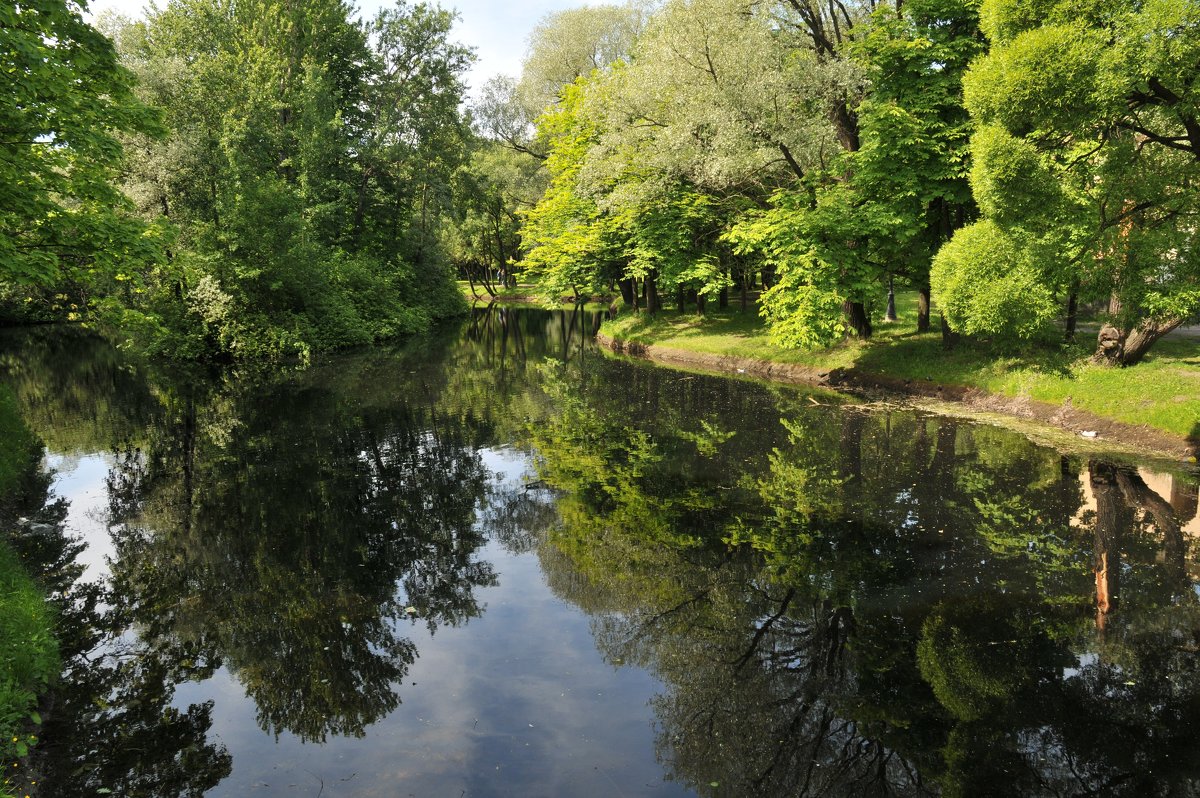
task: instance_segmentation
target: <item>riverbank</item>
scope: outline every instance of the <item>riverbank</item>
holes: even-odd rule
[[[471,286],[468,281],[459,280],[458,285],[467,301],[473,303],[522,305],[526,306],[547,307],[546,298],[536,293],[536,286],[531,283],[523,283],[502,289],[496,294],[489,293],[481,285]],[[559,305],[570,306],[579,304],[608,306],[613,297],[599,294],[582,299],[567,295],[559,298]]]
[[[37,738],[31,732],[42,722],[37,710],[40,699],[59,670],[58,647],[55,635],[55,614],[44,593],[11,543],[21,486],[30,469],[40,469],[41,446],[22,421],[14,394],[0,384],[0,762],[4,762],[4,773],[0,778],[0,798],[12,798],[25,784],[24,763]]]
[[[1053,427],[1067,432],[1080,440],[1113,443],[1178,459],[1195,458],[1200,447],[1200,344],[1188,337],[1161,340],[1144,362],[1130,369],[1107,369],[1087,363],[1090,336],[1070,348],[1044,343],[1027,345],[1018,350],[988,341],[965,341],[949,353],[942,348],[940,330],[916,333],[914,312],[902,302],[901,321],[880,325],[871,341],[849,340],[824,350],[796,351],[772,345],[755,310],[724,309],[702,316],[664,312],[656,318],[625,312],[601,327],[600,342],[616,351],[679,367],[839,388],[880,390],[943,406]]]

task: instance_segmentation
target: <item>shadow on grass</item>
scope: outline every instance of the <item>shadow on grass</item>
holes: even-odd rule
[[[961,385],[979,385],[988,378],[1001,376],[1010,371],[1033,371],[1065,378],[1072,377],[1071,367],[1087,353],[1078,345],[1069,345],[1048,341],[1036,341],[1021,345],[1004,342],[963,339],[950,351],[943,347],[940,331],[922,333],[909,333],[892,336],[876,345],[864,347],[856,359],[856,367],[869,372],[908,379],[920,379],[941,383]]]

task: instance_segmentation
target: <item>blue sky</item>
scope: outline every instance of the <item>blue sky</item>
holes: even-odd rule
[[[547,14],[553,11],[584,5],[584,0],[518,0],[507,2],[492,0],[448,0],[440,5],[457,9],[460,17],[456,29],[458,41],[476,48],[478,61],[467,79],[473,90],[492,76],[501,73],[518,76],[529,34],[534,26]],[[89,6],[93,15],[110,10],[132,17],[140,17],[148,0],[91,0]],[[384,5],[384,0],[359,0],[358,5],[364,14],[370,14]],[[159,0],[160,5],[165,5],[167,0]]]

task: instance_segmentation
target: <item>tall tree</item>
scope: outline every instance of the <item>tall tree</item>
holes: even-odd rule
[[[402,3],[380,12],[369,24],[359,23],[343,0],[316,0],[278,5],[269,0],[232,4],[211,0],[175,0],[142,23],[117,30],[126,61],[142,75],[147,100],[164,107],[174,135],[165,143],[134,141],[142,156],[131,171],[128,189],[148,215],[166,215],[182,229],[179,253],[146,306],[143,318],[168,330],[163,347],[185,357],[221,353],[249,357],[357,344],[426,327],[432,318],[461,310],[461,301],[439,247],[439,227],[449,201],[451,176],[465,158],[467,131],[460,109],[470,51],[450,39],[453,15],[431,6]]]
[[[161,259],[163,239],[159,231],[130,213],[130,206],[115,185],[122,159],[119,134],[134,130],[151,136],[162,130],[156,115],[133,95],[133,75],[119,64],[113,44],[82,18],[87,4],[68,0],[33,0],[0,7],[0,179],[0,283],[52,287],[75,284],[83,300],[129,276],[138,266]]]
[[[1200,311],[1200,270],[1196,258],[1196,220],[1200,211],[1200,91],[1194,78],[1200,55],[1200,8],[1186,0],[1157,0],[1144,4],[1048,2],[1029,8],[995,0],[985,0],[980,12],[992,48],[965,77],[965,102],[979,128],[972,145],[976,157],[970,180],[985,219],[961,232],[938,256],[934,281],[946,287],[947,312],[966,330],[1031,332],[1054,316],[1070,294],[1110,300],[1094,359],[1098,363],[1123,366],[1138,363],[1155,341]],[[996,309],[985,298],[1005,294],[1026,298]]]

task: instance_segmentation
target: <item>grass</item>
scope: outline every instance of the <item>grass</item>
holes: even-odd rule
[[[618,339],[697,352],[805,365],[822,370],[849,368],[890,377],[927,380],[946,385],[973,387],[1008,397],[1023,397],[1059,405],[1070,399],[1074,407],[1120,422],[1145,425],[1180,436],[1200,438],[1200,340],[1171,338],[1159,341],[1140,365],[1124,369],[1110,369],[1089,364],[1094,338],[1084,331],[1072,346],[1064,346],[1051,339],[1026,344],[965,340],[951,352],[943,349],[936,316],[930,332],[916,333],[916,293],[897,292],[898,322],[877,324],[871,340],[850,339],[827,349],[805,351],[782,348],[771,343],[766,329],[755,308],[715,310],[704,316],[667,310],[654,319],[645,314],[624,313],[603,325],[603,332]]]
[[[30,725],[40,723],[36,708],[39,697],[59,670],[57,643],[53,634],[54,614],[41,589],[27,573],[19,557],[5,539],[5,526],[15,514],[9,498],[20,490],[21,477],[30,466],[31,455],[40,463],[40,446],[20,418],[15,397],[6,386],[0,386],[0,517],[0,596],[0,762],[5,774],[0,780],[0,798],[8,798],[14,789],[13,780],[22,759],[36,740],[29,732]]]
[[[40,589],[25,572],[19,558],[6,543],[0,541],[0,761],[8,774],[12,774],[16,760],[27,755],[29,746],[37,741],[28,732],[29,724],[40,722],[36,709],[38,698],[58,671],[58,653],[53,631],[53,615]],[[0,782],[0,797],[8,791],[9,784]]]

